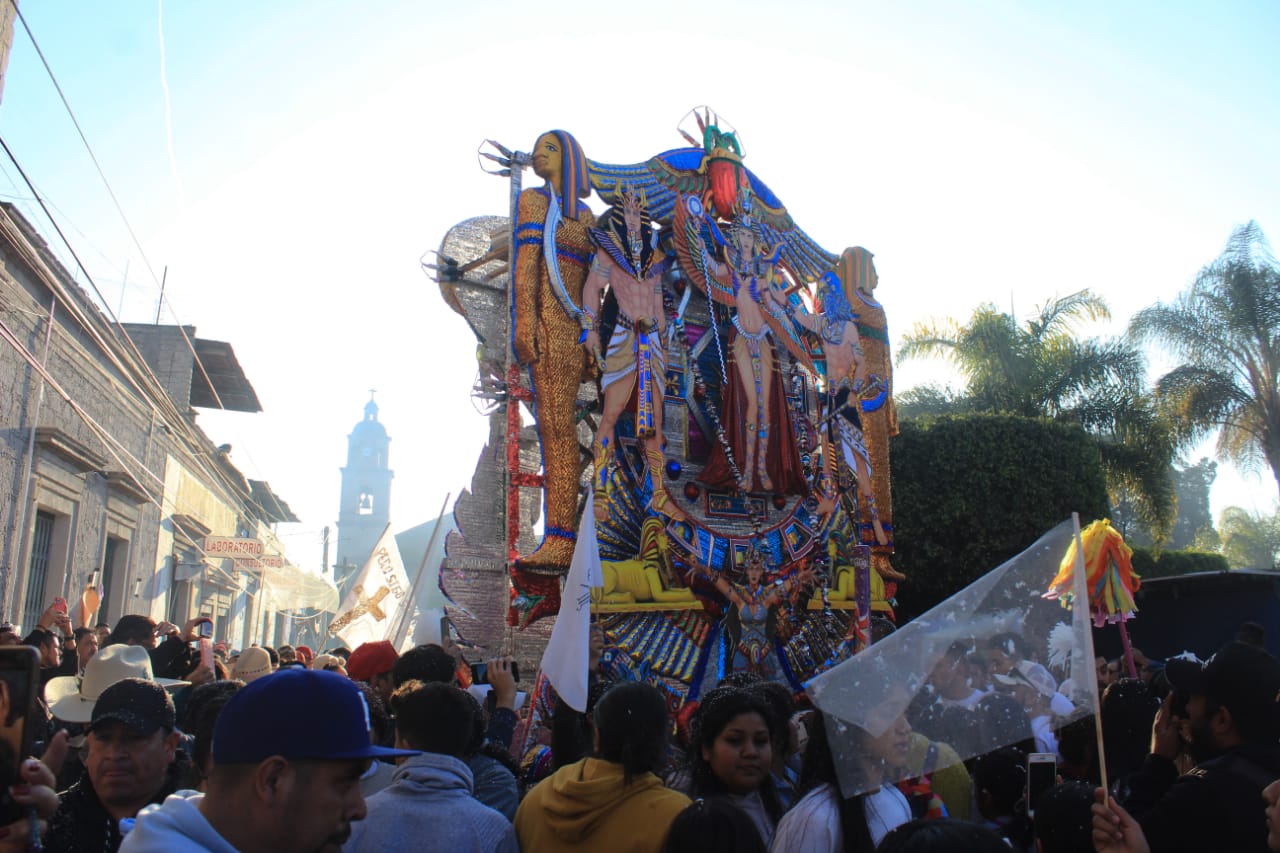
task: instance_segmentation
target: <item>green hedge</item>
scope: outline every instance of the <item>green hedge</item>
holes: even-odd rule
[[[1195,550],[1165,550],[1158,553],[1149,548],[1135,548],[1132,561],[1135,572],[1143,579],[1175,576],[1201,572],[1227,571],[1230,565],[1222,554]]]
[[[899,617],[904,619],[920,614],[1022,550],[1074,512],[1080,513],[1082,525],[1107,515],[1108,501],[1100,455],[1094,440],[1077,427],[1047,420],[1000,415],[976,414],[905,420],[890,447],[896,556],[893,565],[909,576],[898,588]]]

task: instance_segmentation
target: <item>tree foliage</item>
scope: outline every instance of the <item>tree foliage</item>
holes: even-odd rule
[[[1140,311],[1130,322],[1129,335],[1133,341],[1158,343],[1182,363],[1158,380],[1157,394],[1175,416],[1176,438],[1186,447],[1217,431],[1219,457],[1247,470],[1268,464],[1280,487],[1280,269],[1259,226],[1251,222],[1234,230],[1221,256],[1202,269],[1190,287],[1170,304],[1160,303]]]
[[[1043,419],[978,414],[903,421],[892,446],[891,471],[894,485],[895,565],[909,576],[900,588],[899,600],[905,615],[918,615],[1024,549],[1074,511],[1080,512],[1082,524],[1105,516],[1108,507],[1104,473],[1097,444],[1076,427]]]
[[[1177,512],[1170,537],[1162,546],[1174,550],[1186,549],[1220,551],[1220,543],[1210,508],[1210,490],[1216,477],[1217,463],[1207,458],[1201,458],[1197,463],[1174,468],[1172,473],[1177,499]],[[1153,545],[1157,539],[1138,515],[1129,490],[1121,489],[1112,491],[1111,525],[1122,534],[1130,545]]]
[[[915,325],[904,338],[899,358],[940,357],[955,365],[967,382],[963,395],[929,386],[904,395],[903,414],[976,411],[1051,418],[1078,424],[1094,436],[1113,491],[1127,490],[1143,520],[1163,536],[1173,523],[1175,501],[1170,467],[1173,459],[1173,438],[1162,412],[1144,388],[1145,362],[1140,352],[1129,341],[1082,338],[1077,334],[1080,323],[1111,317],[1105,301],[1087,289],[1044,304],[1025,325],[988,303],[978,307],[964,325],[950,319]]]
[[[1155,551],[1151,548],[1134,548],[1132,563],[1135,573],[1145,580],[1204,572],[1227,571],[1230,567],[1222,554],[1191,549]]]
[[[1232,568],[1271,569],[1280,568],[1280,513],[1267,514],[1253,512],[1233,506],[1224,509],[1220,517],[1219,526],[1223,554]]]
[[[960,414],[971,411],[969,403],[962,393],[949,386],[926,383],[913,387],[895,395],[895,406],[900,419],[910,419],[931,416]]]
[[[1086,289],[1047,303],[1022,327],[1013,317],[988,304],[979,306],[964,326],[951,319],[918,324],[907,333],[900,349],[900,359],[938,356],[951,362],[967,380],[966,396],[975,411],[999,412],[1030,417],[1056,417],[1076,411],[1098,388],[1117,383],[1142,382],[1143,363],[1140,354],[1121,343],[1077,338],[1076,326],[1084,320],[1110,319],[1106,302]]]

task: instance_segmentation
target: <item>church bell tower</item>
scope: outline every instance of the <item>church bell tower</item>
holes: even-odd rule
[[[349,434],[346,465],[341,468],[342,479],[335,568],[335,580],[341,593],[345,594],[348,582],[365,563],[390,519],[390,490],[393,473],[388,466],[389,437],[384,426],[378,421],[378,407],[371,392],[371,398],[364,407],[364,417]]]

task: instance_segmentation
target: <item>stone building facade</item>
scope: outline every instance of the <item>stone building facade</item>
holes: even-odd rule
[[[11,205],[0,203],[0,616],[27,630],[56,595],[67,598],[74,618],[82,591],[91,584],[103,590],[99,621],[112,622],[130,612],[179,623],[198,614],[214,616],[216,637],[234,646],[282,640],[272,597],[261,593],[263,573],[246,572],[230,559],[211,558],[203,551],[206,536],[257,538],[266,554],[284,555],[271,526],[295,519],[265,483],[247,481],[196,423],[197,406],[260,412],[260,405],[227,343],[197,340],[194,327],[118,326],[105,317],[46,247],[44,241]]]

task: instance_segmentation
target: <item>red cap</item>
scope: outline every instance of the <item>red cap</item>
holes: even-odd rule
[[[299,645],[294,648],[298,658],[298,659],[309,665],[312,661],[314,656],[312,651],[307,645]]]
[[[349,677],[353,680],[369,682],[375,677],[391,670],[399,657],[390,641],[383,640],[361,644],[351,655],[346,666]]]

